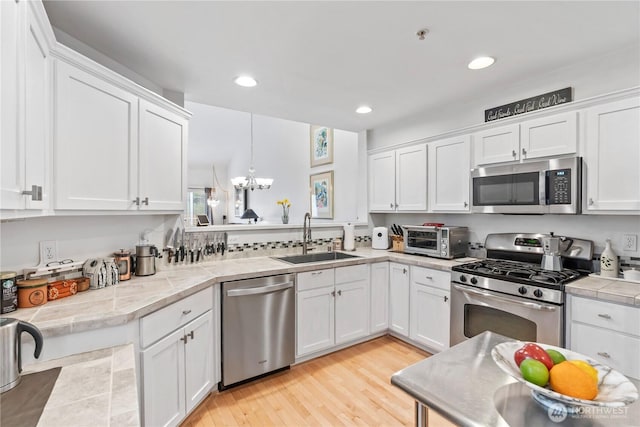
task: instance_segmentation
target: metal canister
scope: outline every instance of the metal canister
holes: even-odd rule
[[[9,313],[17,310],[18,306],[17,285],[16,280],[17,272],[0,272],[1,288],[1,296],[0,313],[3,314]]]

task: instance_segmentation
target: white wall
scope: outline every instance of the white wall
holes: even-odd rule
[[[249,206],[268,223],[280,223],[282,209],[275,201],[286,198],[291,201],[290,223],[302,223],[304,213],[310,210],[310,197],[309,180],[311,174],[334,170],[334,220],[342,222],[366,218],[366,198],[361,197],[366,184],[366,154],[360,136],[353,132],[334,130],[334,160],[332,164],[310,168],[310,124],[253,114],[254,165],[257,177],[273,178],[274,182],[270,190],[255,190],[249,194]],[[230,178],[247,175],[250,164],[251,118],[249,113],[189,102],[185,106],[194,113],[190,123],[189,160],[189,185],[197,185],[198,176],[207,176],[200,171],[215,163],[217,171],[224,170],[223,162],[227,160],[225,178],[218,173],[221,184],[231,191]]]

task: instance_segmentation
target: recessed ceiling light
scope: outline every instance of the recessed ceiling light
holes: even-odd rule
[[[359,106],[356,110],[356,113],[361,114],[367,114],[371,112],[372,112],[372,108],[368,106],[364,105],[363,106]]]
[[[253,87],[257,85],[257,80],[250,76],[243,75],[236,78],[235,78],[234,82],[238,85],[244,87]]]
[[[482,69],[491,66],[495,61],[495,59],[491,57],[485,56],[481,57],[478,57],[473,60],[468,64],[468,68],[474,70]]]

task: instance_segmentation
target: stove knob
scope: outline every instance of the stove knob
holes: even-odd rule
[[[543,296],[543,292],[539,289],[536,289],[534,292],[534,296],[538,298],[541,298]]]
[[[461,275],[459,279],[461,283],[462,281],[463,283],[467,281],[466,276],[462,275]]]
[[[472,277],[470,280],[471,283],[475,285],[475,283],[476,285],[478,281],[476,277]]]
[[[522,286],[518,288],[518,292],[523,295],[527,293],[527,288],[523,286]]]

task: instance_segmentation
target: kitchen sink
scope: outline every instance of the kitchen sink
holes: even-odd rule
[[[359,258],[359,256],[340,252],[325,252],[321,253],[314,253],[301,255],[297,255],[278,257],[274,258],[282,261],[293,264],[299,264],[321,262],[331,261],[354,258]]]

